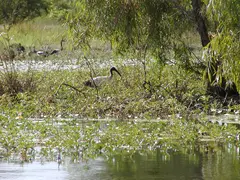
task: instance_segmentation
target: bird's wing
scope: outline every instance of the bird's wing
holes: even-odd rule
[[[93,80],[96,86],[100,86],[104,83],[110,80],[108,76],[100,76],[93,78]]]

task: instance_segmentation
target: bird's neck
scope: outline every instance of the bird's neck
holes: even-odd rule
[[[109,78],[111,79],[113,76],[113,70],[110,70],[110,74]]]
[[[62,52],[63,49],[63,41],[60,42],[60,48]]]

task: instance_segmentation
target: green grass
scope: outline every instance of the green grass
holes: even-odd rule
[[[35,18],[34,20],[23,22],[14,26],[9,30],[8,35],[11,39],[10,40],[10,44],[19,43],[20,43],[25,47],[31,47],[35,46],[37,50],[38,49],[48,45],[52,47],[53,48],[59,48],[61,39],[66,36],[67,32],[67,29],[62,25],[55,20],[51,18],[47,17],[38,17],[40,18]],[[0,30],[4,32],[3,26]]]
[[[45,16],[47,17],[39,17],[34,19],[30,21],[25,21],[16,25],[12,26],[8,32],[2,25],[0,28],[0,33],[6,33],[0,37],[0,56],[5,48],[6,50],[8,45],[21,43],[26,49],[26,54],[35,47],[36,50],[44,50],[48,48],[53,50],[54,49],[60,49],[60,42],[63,38],[65,41],[63,44],[64,52],[62,52],[60,58],[63,59],[73,58],[78,58],[84,54],[88,54],[88,56],[94,59],[102,59],[100,60],[112,59],[113,55],[111,50],[111,46],[109,42],[103,42],[99,40],[92,40],[90,44],[91,44],[91,51],[86,53],[85,49],[77,46],[73,42],[72,38],[69,38],[68,33],[69,33],[67,27],[62,24],[56,20],[52,18]],[[53,59],[57,57],[48,56],[50,57],[44,58],[34,57],[37,59]],[[31,59],[33,58],[25,55],[24,58],[27,59]]]
[[[13,38],[13,42],[18,43],[18,42],[25,46],[31,46],[36,45],[34,46],[52,45],[59,46],[59,43],[61,39],[65,36],[67,30],[61,25],[54,20],[49,19],[45,19],[37,18],[32,21],[22,23],[12,28],[9,33]]]

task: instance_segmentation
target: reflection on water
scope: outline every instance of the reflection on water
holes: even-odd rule
[[[79,179],[84,180],[126,180],[165,179],[169,180],[190,179],[196,180],[207,179],[215,180],[224,179],[240,179],[240,170],[239,148],[234,146],[231,146],[215,152],[201,153],[188,153],[172,152],[164,153],[159,150],[145,154],[141,154],[137,153],[131,156],[127,155],[119,155],[106,158],[100,157],[96,159],[78,163],[73,163],[67,158],[63,159],[65,160],[59,168],[57,162],[47,162],[43,163],[37,162],[23,164],[4,161],[0,162],[0,179],[35,180],[56,179],[60,180],[62,179],[75,180]]]
[[[27,163],[23,164],[19,163],[13,163],[1,162],[0,165],[0,179],[13,180],[33,180],[62,179],[66,179],[67,175],[69,174],[65,171],[60,169],[58,169],[57,163],[53,162],[41,164],[40,162]]]

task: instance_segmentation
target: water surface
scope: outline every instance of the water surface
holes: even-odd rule
[[[144,154],[137,153],[133,155],[117,155],[110,157],[99,157],[93,160],[73,162],[69,158],[65,158],[61,165],[59,167],[57,162],[38,161],[34,161],[31,163],[9,162],[2,160],[0,163],[0,179],[13,180],[33,180],[57,179],[60,180],[79,180],[77,179],[86,180],[132,180],[158,179],[171,180],[187,179],[198,180],[213,180],[240,179],[240,169],[239,148],[233,145],[226,145],[226,147],[216,152],[206,151],[205,153],[195,152],[193,153],[187,150],[184,152],[161,152],[159,149],[155,151],[149,151],[148,153]]]

